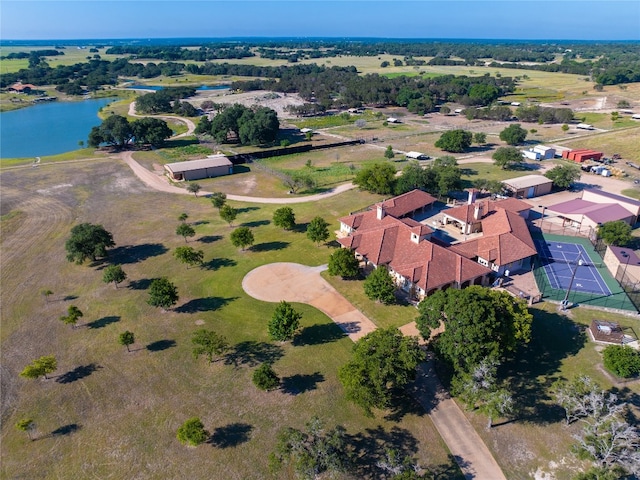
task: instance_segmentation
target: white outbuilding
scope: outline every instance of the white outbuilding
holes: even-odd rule
[[[408,151],[410,152],[406,152],[405,156],[407,159],[424,160],[428,160],[429,156],[417,151]]]

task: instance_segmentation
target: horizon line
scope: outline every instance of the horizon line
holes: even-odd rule
[[[389,37],[367,36],[300,36],[296,35],[282,36],[259,36],[228,36],[212,37],[208,36],[162,37],[122,37],[100,38],[8,38],[0,39],[0,47],[9,42],[77,42],[88,41],[97,42],[120,41],[140,41],[147,42],[163,40],[242,40],[349,40],[357,41],[362,40],[411,41],[480,41],[487,42],[491,41],[508,42],[547,42],[551,43],[560,42],[636,42],[640,42],[640,38],[630,39],[575,39],[517,38],[462,37]]]

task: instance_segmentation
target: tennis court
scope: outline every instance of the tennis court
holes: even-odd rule
[[[597,267],[592,262],[591,258],[583,245],[575,243],[569,243],[535,239],[536,248],[551,288],[559,290],[567,290],[571,287],[574,291],[607,296],[613,294],[600,274]]]

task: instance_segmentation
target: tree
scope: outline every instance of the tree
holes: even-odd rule
[[[386,305],[395,303],[395,293],[396,287],[387,269],[383,264],[374,269],[366,278],[363,285],[365,293],[369,299],[381,302]]]
[[[186,264],[188,269],[193,266],[200,265],[203,263],[203,259],[204,253],[202,250],[195,250],[194,248],[187,246],[177,247],[174,251],[174,256],[181,262]]]
[[[581,171],[579,167],[575,165],[558,165],[547,171],[544,176],[552,180],[554,188],[565,189],[571,186],[572,183],[580,179]]]
[[[512,124],[500,132],[499,138],[504,141],[509,145],[518,145],[523,143],[526,138],[528,132],[518,124]]]
[[[271,319],[268,324],[268,332],[271,339],[284,342],[293,339],[299,327],[302,314],[296,311],[291,305],[291,304],[283,300],[277,306]]]
[[[512,297],[508,292],[490,290],[480,286],[471,286],[461,290],[451,288],[444,291],[438,291],[424,299],[419,306],[418,328],[423,338],[429,339],[432,331],[444,323],[445,330],[433,340],[435,352],[453,367],[455,374],[468,372],[484,359],[499,361],[513,351],[521,344],[530,341],[532,316],[523,300]]]
[[[272,390],[276,388],[280,385],[280,379],[273,369],[270,363],[263,363],[254,371],[253,375],[252,380],[255,386],[261,390],[267,391]]]
[[[347,248],[339,248],[331,254],[328,264],[328,273],[333,276],[340,276],[343,278],[354,278],[358,276],[360,272],[359,269],[359,260],[355,257],[354,252]]]
[[[178,218],[179,221],[184,222],[188,219],[189,215],[186,213],[184,212],[180,214]]]
[[[637,376],[640,372],[640,352],[628,346],[616,345],[609,345],[604,349],[603,354],[604,364],[605,368],[620,377],[627,378]]]
[[[523,156],[521,152],[518,148],[514,147],[499,147],[492,156],[494,160],[495,165],[499,166],[503,169],[509,169],[516,165],[521,165],[524,161]]]
[[[483,403],[479,406],[480,411],[488,417],[487,430],[491,429],[493,425],[493,419],[497,417],[504,417],[511,414],[514,408],[513,398],[510,392],[505,389],[500,389],[489,392],[485,398]]]
[[[107,248],[115,246],[113,239],[112,234],[105,230],[102,225],[96,225],[88,223],[82,223],[75,226],[71,229],[71,235],[65,243],[65,248],[67,252],[67,260],[81,265],[87,259],[95,261],[97,257],[102,257],[106,256]]]
[[[48,297],[49,298],[52,294],[53,296],[53,291],[49,289],[43,289],[41,292],[41,293],[45,298],[45,302],[48,303],[49,303]]]
[[[617,102],[616,107],[620,109],[626,109],[630,108],[630,102],[624,99]]]
[[[229,226],[232,226],[232,222],[236,219],[237,215],[237,210],[229,205],[226,204],[221,207],[219,211],[220,215],[221,218],[229,224]]]
[[[306,234],[309,239],[314,242],[318,245],[322,242],[325,242],[329,237],[329,232],[328,228],[329,224],[320,216],[317,216],[312,219],[307,228]]]
[[[31,364],[26,366],[20,374],[21,377],[32,379],[36,379],[43,375],[46,379],[50,378],[46,375],[53,372],[57,369],[57,359],[53,356],[43,356],[38,359],[34,360]]]
[[[565,124],[564,123],[561,127],[562,131],[565,133],[570,129],[569,125]]]
[[[367,124],[366,120],[362,119],[357,119],[354,123],[355,126],[360,129],[363,129]]]
[[[392,146],[390,145],[388,145],[386,149],[384,154],[385,158],[389,159],[389,160],[395,157],[395,154]]]
[[[60,319],[63,323],[68,324],[75,328],[76,324],[79,319],[83,317],[83,312],[79,308],[74,305],[70,305],[68,308],[68,312],[66,316],[61,316]]]
[[[440,113],[441,113],[445,115],[449,115],[451,111],[450,107],[449,107],[446,105],[445,105],[440,108]]]
[[[385,329],[378,329],[363,337],[354,344],[352,359],[339,370],[339,378],[345,389],[347,398],[362,408],[367,416],[372,416],[372,408],[386,409],[392,406],[394,395],[415,377],[417,365],[425,359],[425,354],[419,346],[417,337],[406,337],[396,328],[392,327]]]
[[[578,442],[573,448],[580,458],[586,458],[594,461],[596,465],[610,470],[619,467],[629,474],[636,475],[640,474],[640,430],[625,420],[620,409],[617,409],[613,412],[608,412],[602,416],[586,423],[581,433],[573,435]]]
[[[147,302],[151,306],[159,307],[165,310],[176,304],[179,298],[176,286],[165,277],[152,280],[149,289],[149,295],[150,297]]]
[[[162,147],[166,139],[170,138],[173,134],[171,129],[164,120],[158,118],[146,117],[133,121],[131,124],[132,134],[136,144],[149,144],[152,146],[157,148]]]
[[[214,357],[222,354],[229,349],[229,345],[224,336],[220,335],[213,331],[205,329],[199,329],[194,332],[192,336],[192,343],[194,344],[193,353],[194,358],[197,358],[201,355],[205,355],[210,363],[213,363]]]
[[[123,282],[127,277],[126,273],[123,270],[120,265],[110,265],[105,268],[103,275],[103,283],[109,283],[113,282],[116,288],[118,288],[118,283]]]
[[[30,418],[23,418],[17,422],[15,426],[18,430],[26,433],[31,441],[33,441],[32,433],[35,429],[35,422]]]
[[[304,431],[288,427],[278,433],[274,452],[270,453],[269,460],[270,467],[273,472],[281,469],[283,465],[291,465],[298,476],[304,479],[312,480],[319,478],[322,473],[327,472],[334,474],[348,469],[350,459],[347,453],[346,430],[340,425],[326,431],[323,424],[316,416],[307,423]]]
[[[92,128],[89,135],[88,144],[91,147],[97,147],[101,144],[105,143],[108,145],[121,149],[127,146],[134,136],[133,129],[131,125],[125,117],[118,115],[112,115],[103,121],[101,125]]]
[[[130,350],[129,346],[133,344],[135,341],[135,337],[133,332],[129,331],[125,331],[120,334],[118,339],[120,345],[124,345],[126,347],[128,352],[130,352]]]
[[[461,129],[446,131],[440,137],[434,144],[436,147],[448,152],[461,153],[465,152],[471,145],[472,141],[472,133]]]
[[[253,245],[254,241],[254,236],[250,228],[245,226],[243,226],[236,229],[231,233],[230,238],[233,245],[237,247],[241,247],[243,252],[247,246]]]
[[[186,189],[188,192],[193,193],[197,198],[197,193],[201,190],[201,186],[197,183],[193,182],[195,183],[191,183],[187,184]]]
[[[210,198],[213,206],[219,210],[225,205],[226,201],[226,194],[222,192],[213,192]]]
[[[273,224],[286,230],[291,230],[295,225],[295,215],[291,207],[283,207],[276,209],[273,215]]]
[[[209,437],[209,431],[205,430],[204,425],[200,419],[196,417],[187,420],[181,425],[177,431],[177,438],[181,443],[190,445],[191,446],[197,446],[206,441]]]
[[[473,142],[477,144],[485,144],[486,142],[486,133],[481,132],[477,132],[473,134]]]
[[[632,239],[632,227],[623,221],[619,220],[617,221],[607,222],[599,226],[597,230],[597,236],[602,239],[607,245],[622,246],[626,246]]]
[[[357,172],[355,177],[353,183],[363,190],[384,195],[392,193],[394,189],[396,170],[394,166],[390,163],[379,163],[367,166]]]
[[[617,408],[618,399],[616,395],[601,389],[592,378],[585,375],[580,375],[571,380],[555,382],[552,388],[553,396],[557,404],[564,409],[567,426],[578,419],[595,418],[602,417],[607,412]]]
[[[190,225],[185,223],[180,223],[176,229],[176,234],[177,234],[184,237],[185,242],[188,242],[188,237],[194,237],[196,232],[195,232],[194,228]]]

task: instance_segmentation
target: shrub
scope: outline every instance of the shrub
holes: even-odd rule
[[[264,363],[254,371],[252,380],[255,386],[261,390],[267,391],[272,390],[278,387],[280,383],[280,379],[279,378],[269,363]]]
[[[640,374],[640,353],[632,348],[627,346],[611,345],[604,349],[603,354],[605,368],[619,377],[628,378]]]

